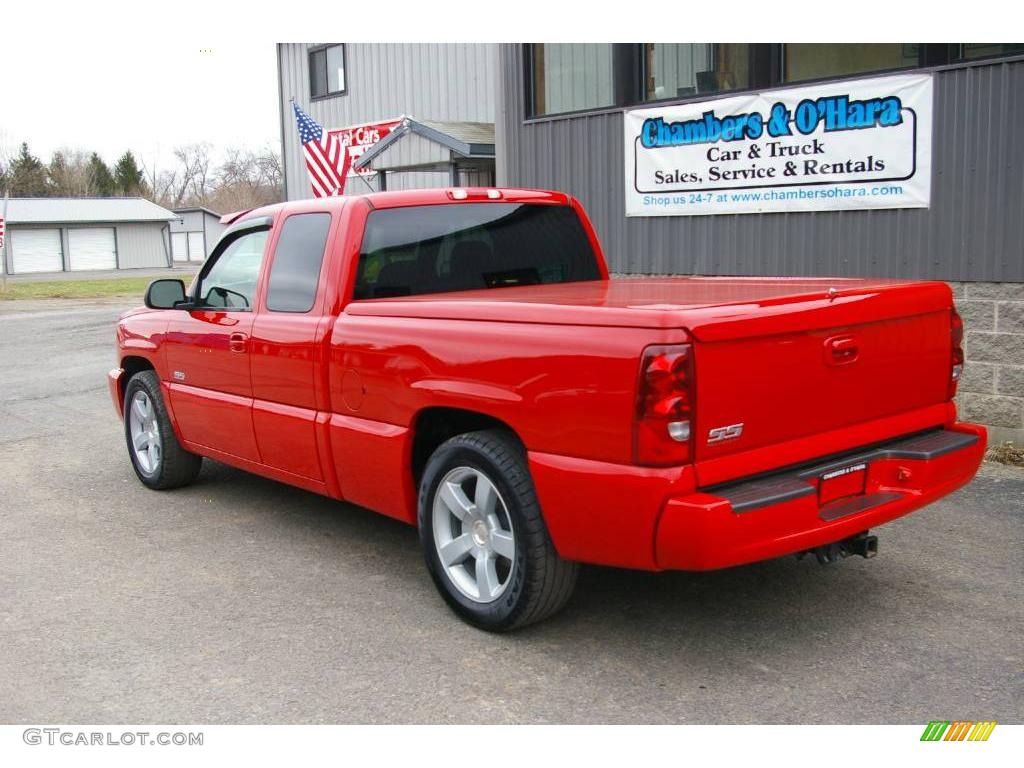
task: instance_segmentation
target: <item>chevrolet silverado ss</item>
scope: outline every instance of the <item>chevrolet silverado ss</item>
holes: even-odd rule
[[[278,204],[237,214],[187,291],[181,280],[156,280],[148,289],[144,306],[123,314],[117,325],[118,365],[108,380],[136,475],[150,489],[170,489],[195,480],[203,456],[417,525],[428,571],[444,599],[464,620],[490,631],[508,630],[547,617],[567,603],[581,562],[639,569],[714,570],[788,554],[812,552],[825,562],[848,554],[873,555],[878,542],[868,530],[932,502],[971,480],[984,454],[985,429],[958,421],[953,399],[963,366],[962,326],[946,283],[891,280],[703,277],[611,279],[596,234],[577,200],[560,193],[529,190],[460,188],[372,194]]]

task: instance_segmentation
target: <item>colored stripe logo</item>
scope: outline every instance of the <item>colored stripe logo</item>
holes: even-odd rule
[[[992,732],[997,724],[995,721],[930,721],[921,737],[920,741],[987,741]]]

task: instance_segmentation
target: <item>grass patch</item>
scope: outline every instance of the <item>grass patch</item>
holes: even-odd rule
[[[0,300],[60,298],[136,297],[141,302],[147,287],[154,277],[131,277],[125,278],[31,282],[8,282],[5,289],[0,288]]]
[[[1015,445],[1012,441],[1002,443],[990,446],[985,457],[987,460],[1014,466],[1024,466],[1024,447]]]

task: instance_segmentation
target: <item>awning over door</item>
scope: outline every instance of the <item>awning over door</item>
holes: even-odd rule
[[[9,232],[12,263],[11,268],[12,273],[58,272],[63,270],[61,239],[59,229],[13,229]]]
[[[369,168],[379,172],[428,171],[450,172],[453,185],[459,185],[459,179],[490,178],[484,185],[493,183],[495,148],[494,123],[420,120],[404,116],[399,125],[386,136],[361,155],[354,165],[356,169]]]
[[[85,228],[72,228],[68,229],[69,249],[69,268],[74,271],[116,269],[117,265],[116,252],[116,241],[114,227],[87,227]]]

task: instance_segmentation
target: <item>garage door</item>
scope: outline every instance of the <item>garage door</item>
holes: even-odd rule
[[[187,233],[183,232],[176,232],[172,234],[172,249],[173,259],[177,261],[184,261],[188,260],[188,248]]]
[[[93,227],[89,228],[68,229],[69,239],[70,269],[76,271],[117,269],[114,228],[105,228]]]
[[[203,232],[188,232],[189,259],[192,261],[202,261],[206,258],[204,243]]]
[[[12,260],[12,273],[18,273],[62,271],[63,267],[60,233],[59,229],[14,229],[9,232]]]

